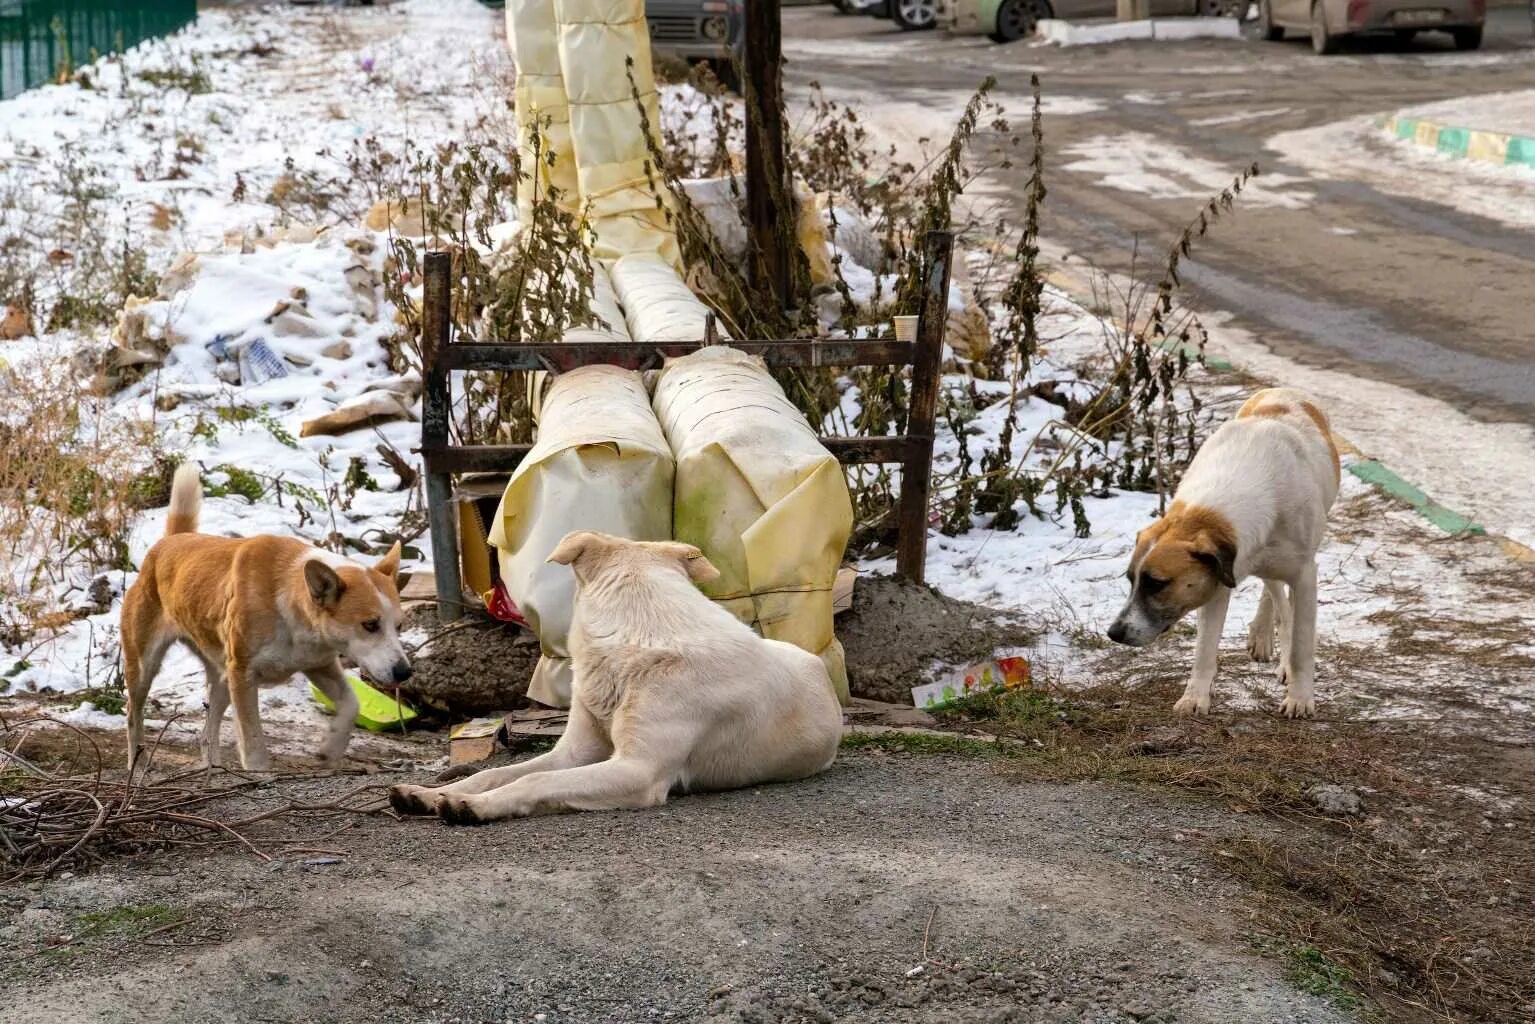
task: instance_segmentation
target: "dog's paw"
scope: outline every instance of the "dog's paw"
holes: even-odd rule
[[[1208,694],[1201,695],[1197,697],[1186,694],[1175,703],[1173,710],[1175,714],[1180,716],[1205,715],[1209,713],[1210,707],[1210,698]]]
[[[444,822],[454,825],[476,825],[485,824],[489,819],[481,818],[467,797],[445,796],[438,803],[437,812]]]
[[[437,800],[431,791],[419,786],[400,784],[389,788],[388,796],[391,807],[400,814],[413,815],[431,815],[435,813]]]
[[[1302,697],[1287,695],[1282,702],[1281,711],[1285,718],[1306,718],[1313,717],[1315,713],[1314,699],[1310,696]]]
[[[1275,653],[1275,638],[1272,631],[1254,630],[1250,629],[1247,644],[1247,650],[1251,659],[1256,662],[1265,663],[1272,661]]]

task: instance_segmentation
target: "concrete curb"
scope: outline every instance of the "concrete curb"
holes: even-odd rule
[[[1398,138],[1453,156],[1499,165],[1519,165],[1535,168],[1535,137],[1517,135],[1463,127],[1449,126],[1422,119],[1393,115],[1378,122],[1384,130]]]
[[[1502,535],[1491,534],[1482,526],[1469,517],[1443,506],[1380,462],[1366,456],[1348,440],[1334,433],[1332,438],[1341,455],[1353,456],[1343,467],[1346,471],[1383,493],[1410,506],[1437,528],[1452,536],[1484,537],[1496,543],[1505,555],[1522,564],[1535,565],[1535,549]],[[1046,273],[1047,282],[1086,306],[1093,294],[1091,286],[1072,272],[1057,268]],[[1207,368],[1221,372],[1233,372],[1237,368],[1226,358],[1207,352],[1204,359]],[[1167,339],[1162,346],[1169,349],[1178,344],[1175,339]],[[1184,349],[1193,357],[1198,353],[1192,345]]]
[[[1241,27],[1236,18],[1171,17],[1107,23],[1079,21],[1075,22],[1062,19],[1040,19],[1037,24],[1037,34],[1045,43],[1062,46],[1099,45],[1132,40],[1184,40],[1202,38],[1241,39]]]

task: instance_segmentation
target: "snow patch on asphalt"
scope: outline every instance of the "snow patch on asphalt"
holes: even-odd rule
[[[1275,134],[1264,145],[1287,163],[1318,177],[1361,182],[1379,191],[1443,205],[1473,215],[1524,228],[1535,228],[1535,168],[1487,163],[1456,157],[1389,135],[1379,125],[1388,112],[1377,115],[1356,117],[1317,127]]]
[[[1131,132],[1114,135],[1102,135],[1065,147],[1064,155],[1076,158],[1063,166],[1066,171],[1097,176],[1098,185],[1162,199],[1208,199],[1229,186],[1241,167],[1222,164],[1194,155],[1165,140],[1146,133]],[[1304,178],[1278,174],[1265,174],[1251,182],[1243,192],[1243,204],[1301,210],[1311,204],[1314,194],[1294,186],[1304,183]]]
[[[1290,112],[1293,108],[1287,107],[1280,107],[1250,111],[1246,111],[1197,119],[1188,122],[1194,126],[1216,126],[1239,123],[1283,115]]]

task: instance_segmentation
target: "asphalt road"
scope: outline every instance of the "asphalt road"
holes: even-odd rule
[[[839,97],[914,115],[927,135],[944,138],[967,94],[989,73],[998,78],[998,96],[1015,117],[1026,112],[1031,72],[1060,111],[1046,114],[1049,194],[1046,233],[1058,245],[1109,271],[1125,271],[1137,240],[1143,253],[1161,253],[1200,204],[1195,196],[1140,182],[1106,183],[1118,169],[1133,175],[1161,162],[1187,177],[1212,179],[1257,161],[1267,181],[1281,182],[1266,199],[1248,201],[1200,247],[1185,276],[1199,302],[1234,313],[1238,324],[1278,354],[1441,398],[1482,421],[1535,424],[1535,228],[1465,211],[1442,201],[1444,188],[1458,186],[1453,165],[1434,170],[1442,189],[1413,197],[1379,188],[1368,174],[1321,175],[1289,164],[1264,144],[1280,133],[1452,98],[1535,88],[1535,38],[1525,8],[1494,8],[1481,53],[1457,54],[1446,37],[1424,35],[1403,50],[1390,40],[1366,41],[1339,57],[1317,58],[1303,39],[1140,43],[1064,49],[1029,44],[995,45],[983,38],[900,32],[889,21],[838,15],[826,7],[785,11],[786,84],[792,91],[818,80]],[[1006,205],[1022,192],[1023,170],[992,172],[989,193]]]

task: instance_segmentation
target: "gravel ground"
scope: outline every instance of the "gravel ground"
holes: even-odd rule
[[[0,892],[0,982],[10,1021],[54,1021],[593,1022],[672,1020],[913,1022],[1030,1021],[1332,1022],[1351,1018],[1287,984],[1277,963],[1257,957],[1244,927],[1244,895],[1203,859],[1223,839],[1270,826],[1197,803],[1112,786],[1021,784],[999,775],[990,761],[848,753],[827,773],[804,784],[681,798],[654,812],[576,814],[460,830],[429,820],[360,819],[340,836],[293,835],[345,856],[300,854],[269,864],[236,854],[160,854]],[[332,799],[356,785],[355,778],[286,779],[229,812],[295,799]],[[115,930],[90,915],[138,907],[145,921]],[[74,934],[74,944],[44,952],[43,941]],[[154,934],[147,925],[188,921]]]

